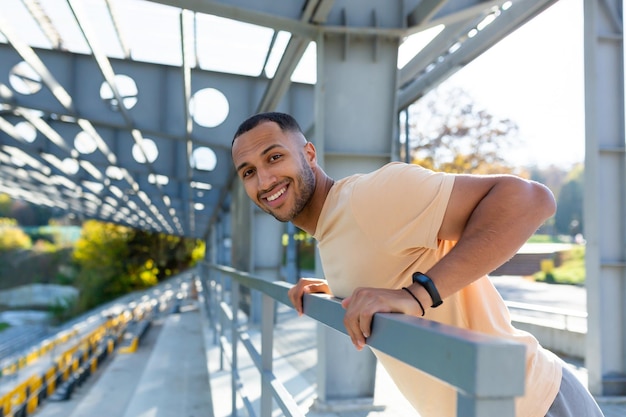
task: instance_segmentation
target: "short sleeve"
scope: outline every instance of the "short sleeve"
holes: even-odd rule
[[[454,182],[454,175],[428,170],[417,165],[397,162],[393,162],[372,173],[361,177],[355,186],[351,201],[352,210],[359,225],[369,238],[374,240],[385,246],[388,251],[401,255],[404,251],[422,247],[433,249],[437,247],[437,234],[443,220]]]

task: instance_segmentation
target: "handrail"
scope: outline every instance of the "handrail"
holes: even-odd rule
[[[366,340],[369,346],[394,357],[457,388],[457,417],[515,416],[514,399],[524,393],[525,357],[525,347],[520,344],[406,315],[378,313],[374,317],[371,336]],[[261,417],[271,416],[271,400],[268,396],[273,395],[287,416],[301,415],[293,406],[293,400],[283,398],[286,390],[276,379],[271,369],[274,301],[280,302],[291,307],[287,292],[292,285],[282,281],[271,281],[225,266],[206,263],[207,269],[232,277],[231,300],[232,311],[225,313],[237,324],[231,327],[231,346],[221,345],[222,349],[229,348],[233,350],[227,355],[235,361],[231,364],[233,396],[232,415],[236,415],[236,391],[243,382],[239,380],[236,360],[238,340],[246,340],[246,330],[238,324],[239,286],[242,285],[262,293],[263,302],[261,331],[262,343],[261,359],[254,361],[261,372],[262,382],[261,407]],[[316,320],[345,334],[343,322],[344,311],[338,299],[326,295],[304,294],[304,313]],[[253,344],[243,343],[247,350],[254,352]],[[403,343],[397,343],[400,337]],[[224,335],[224,328],[219,331]]]
[[[505,301],[505,304],[510,308],[547,313],[557,315],[569,316],[579,318],[587,318],[588,314],[582,311],[571,309],[559,308],[527,303],[512,301]]]
[[[586,312],[577,310],[554,307],[545,306],[513,301],[505,301],[506,306],[511,310],[520,310],[530,312],[535,312],[547,314],[554,316],[559,316],[563,318],[563,329],[570,331],[576,331],[576,326],[571,326],[572,319],[578,319],[579,323],[583,319],[587,319],[588,316]]]

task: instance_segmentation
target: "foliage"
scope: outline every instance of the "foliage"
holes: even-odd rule
[[[512,120],[499,118],[477,105],[466,91],[459,89],[443,90],[439,87],[414,104],[409,109],[409,144],[412,151],[412,161],[427,168],[454,173],[474,173],[478,174],[511,173],[513,169],[503,156],[517,138],[518,127]]]
[[[553,236],[554,235],[542,234],[535,234],[529,238],[527,242],[528,243],[563,243],[563,241],[557,237]]]
[[[60,324],[69,320],[76,315],[79,314],[77,302],[77,298],[68,298],[61,300],[57,300],[55,304],[49,307],[48,310],[54,320],[55,324]]]
[[[530,168],[529,169],[529,178],[545,185],[553,192],[554,196],[558,199],[562,188],[567,179],[569,171],[561,167],[552,166],[541,168],[535,166]]]
[[[0,322],[0,331],[4,330],[10,327],[10,324],[9,324],[5,322]]]
[[[583,184],[584,178],[584,168],[582,164],[574,168],[569,174],[560,192],[557,203],[559,208],[555,217],[555,228],[558,233],[574,236],[579,233],[582,233],[583,227],[583,206],[584,188]]]
[[[11,209],[12,201],[9,195],[8,194],[0,193],[0,218],[7,218],[11,217]]]
[[[131,290],[126,264],[128,257],[128,249],[126,244],[131,230],[121,226],[93,221],[87,221],[83,226],[81,238],[76,242],[73,257],[79,271],[76,278],[76,283],[80,293],[78,304],[78,311],[86,311],[100,304],[113,299]]]
[[[584,285],[585,279],[585,247],[582,245],[577,245],[572,247],[572,249],[561,254],[561,265],[553,269],[550,273],[543,272],[538,272],[533,275],[535,281],[550,282],[561,284],[580,285]]]
[[[27,249],[32,246],[32,242],[29,236],[20,228],[14,225],[11,225],[11,221],[6,219],[0,219],[0,250],[6,250]]]
[[[143,289],[156,284],[159,281],[188,268],[204,257],[204,245],[195,240],[175,236],[151,233],[122,226],[92,220],[84,223],[80,239],[75,243],[74,260],[77,267],[76,284],[80,292],[77,309],[80,313],[132,291]]]

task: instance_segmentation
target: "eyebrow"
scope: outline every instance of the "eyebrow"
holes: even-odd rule
[[[284,146],[279,144],[272,144],[262,151],[261,154],[262,156],[265,155],[275,148],[279,147],[280,148],[284,148]],[[236,172],[238,172],[247,165],[249,164],[247,163],[249,162],[245,161],[239,165],[236,170]]]

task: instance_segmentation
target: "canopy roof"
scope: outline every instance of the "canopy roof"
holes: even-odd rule
[[[190,237],[206,238],[212,220],[228,199],[233,176],[229,145],[238,123],[254,112],[287,108],[311,126],[316,78],[316,41],[321,33],[348,37],[387,37],[403,39],[398,61],[398,108],[403,109],[555,1],[549,0],[488,1],[468,0],[397,0],[403,16],[390,16],[386,1],[334,0],[3,0],[0,4],[0,192],[34,204],[52,207],[86,219],[93,218],[147,230]]]

